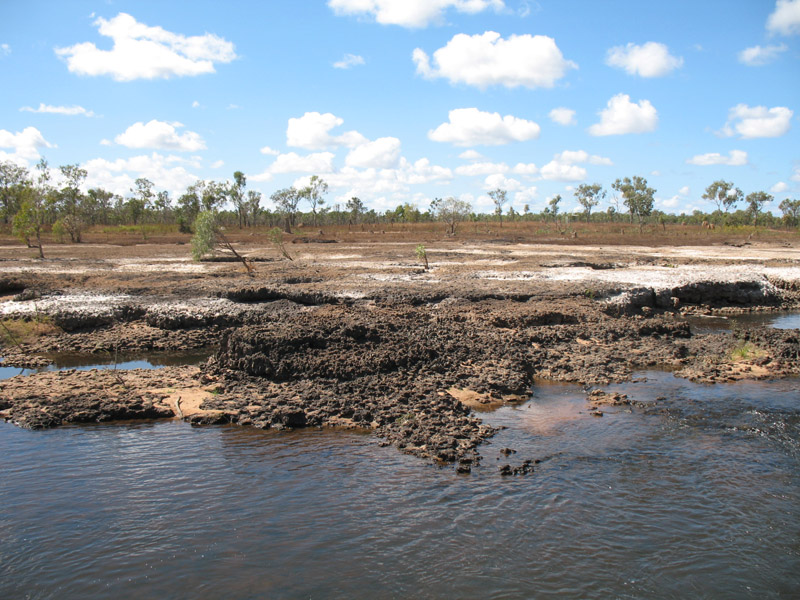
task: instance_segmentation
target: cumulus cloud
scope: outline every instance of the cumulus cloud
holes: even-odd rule
[[[770,137],[779,137],[787,133],[791,126],[791,119],[793,115],[793,111],[786,107],[778,107],[768,108],[764,106],[750,107],[744,104],[739,104],[730,109],[728,120],[720,133],[727,137],[737,135],[741,138],[746,139]]]
[[[307,112],[302,117],[289,119],[287,129],[287,145],[312,150],[318,150],[340,146],[353,147],[368,141],[364,136],[355,131],[349,131],[337,136],[331,135],[330,131],[336,127],[341,126],[344,121],[331,113]]]
[[[575,125],[577,122],[575,118],[576,111],[563,107],[558,107],[553,109],[549,112],[549,116],[552,121],[558,124],[565,126]]]
[[[767,30],[772,33],[786,35],[800,34],[800,0],[777,0],[775,10],[769,15],[766,26]]]
[[[473,149],[469,149],[459,154],[459,158],[466,160],[470,160],[473,161],[482,159],[483,157],[482,155]]]
[[[622,46],[617,46],[608,50],[606,61],[607,65],[623,69],[629,74],[648,78],[664,76],[683,65],[683,59],[670,55],[668,47],[662,43],[648,42],[640,46],[632,43]]]
[[[690,190],[689,186],[684,186],[679,189],[678,194],[682,196],[688,196],[690,192]]]
[[[41,103],[38,108],[29,107],[27,106],[20,108],[20,111],[26,112],[41,113],[58,114],[70,116],[82,115],[88,117],[94,117],[95,113],[80,106],[75,105],[70,107],[62,106],[54,106]]]
[[[350,167],[373,168],[392,168],[396,166],[400,158],[401,144],[400,139],[393,137],[383,137],[375,140],[361,144],[350,151],[345,160],[345,164]]]
[[[260,153],[267,155],[272,155],[276,156],[280,154],[280,152],[268,146],[265,146],[260,149]]]
[[[409,28],[423,28],[433,23],[438,23],[442,21],[445,11],[450,8],[462,13],[475,14],[491,8],[497,11],[504,8],[503,0],[328,0],[328,6],[338,15],[345,15],[368,16],[375,19],[378,23],[386,25],[397,25]]]
[[[495,85],[501,85],[510,88],[522,87],[533,88],[551,88],[571,69],[577,68],[577,64],[564,58],[553,38],[540,35],[512,35],[507,39],[503,39],[498,32],[489,31],[477,35],[457,34],[443,47],[435,51],[432,60],[420,47],[414,50],[412,56],[418,74],[429,79],[442,77],[454,84],[462,83],[482,89]]]
[[[156,153],[150,155],[143,155],[130,158],[111,161],[101,158],[91,159],[81,166],[86,169],[88,174],[85,184],[86,188],[99,187],[120,195],[126,195],[135,184],[135,180],[140,177],[146,178],[153,182],[158,189],[165,189],[175,196],[180,194],[199,178],[187,170],[187,166],[198,166],[192,162],[177,156],[167,156]]]
[[[508,165],[504,163],[481,162],[478,162],[467,165],[463,165],[456,168],[455,173],[462,176],[481,176],[502,173],[507,173],[510,169]]]
[[[599,123],[592,125],[588,131],[590,135],[597,136],[617,135],[650,132],[656,129],[658,122],[658,116],[655,107],[647,100],[643,100],[637,103],[632,103],[628,94],[617,94],[608,101],[607,107],[598,113],[601,119]]]
[[[6,56],[11,54],[11,48],[9,44],[5,43],[1,44],[0,45],[0,56]]]
[[[738,53],[738,61],[748,66],[763,66],[775,60],[781,53],[785,52],[789,47],[784,44],[772,45],[763,47],[758,45],[747,48]]]
[[[770,193],[775,194],[781,194],[785,192],[789,189],[789,185],[784,182],[780,181],[773,185],[770,189]]]
[[[131,148],[149,148],[191,152],[206,149],[205,143],[199,134],[189,131],[179,134],[176,129],[184,126],[178,122],[169,123],[156,120],[152,120],[147,123],[139,122],[133,124],[124,132],[115,137],[115,143]]]
[[[464,108],[449,111],[449,122],[441,124],[434,130],[428,132],[429,139],[439,142],[448,142],[458,146],[489,145],[500,145],[518,141],[525,141],[538,138],[540,133],[540,127],[537,123],[509,115],[502,116],[498,113],[492,113],[480,111],[476,108]]]
[[[327,173],[333,170],[333,162],[334,154],[330,152],[313,153],[305,156],[301,156],[293,152],[278,155],[272,165],[268,168],[268,172],[273,174],[298,172],[305,173]]]
[[[0,161],[10,161],[21,166],[28,166],[30,162],[35,162],[41,157],[40,153],[40,149],[47,148],[54,148],[55,146],[47,141],[36,127],[27,127],[19,132],[14,133],[0,128],[0,148],[11,149],[11,152],[0,150]]]
[[[343,58],[338,61],[333,63],[333,67],[339,69],[349,69],[355,66],[365,65],[365,61],[363,57],[359,55],[345,54]]]
[[[721,165],[730,166],[742,166],[748,164],[748,156],[745,151],[737,150],[731,150],[728,156],[723,155],[719,153],[709,153],[695,156],[687,160],[688,164],[703,166]]]
[[[609,166],[613,164],[609,158],[593,155],[583,150],[573,151],[566,150],[555,155],[551,161],[543,166],[540,170],[540,174],[543,179],[567,182],[581,181],[586,179],[587,173],[586,169],[579,165],[587,163],[595,165],[600,165]]]
[[[237,58],[233,44],[215,35],[207,33],[201,36],[186,36],[167,31],[160,27],[151,27],[139,22],[129,14],[121,13],[109,21],[101,17],[94,21],[100,34],[113,40],[112,50],[101,50],[93,42],[85,42],[66,47],[55,49],[56,54],[66,61],[69,71],[80,75],[93,76],[109,76],[118,81],[132,81],[138,79],[166,79],[175,76],[193,76],[215,72],[214,63],[228,63]]]
[[[800,166],[797,166],[793,168],[793,174],[792,172],[791,180],[796,182],[800,182]]]

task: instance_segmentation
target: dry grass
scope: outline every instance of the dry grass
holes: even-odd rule
[[[34,341],[41,337],[60,333],[61,329],[55,325],[46,317],[39,317],[41,318],[31,320],[13,319],[4,319],[0,321],[0,345],[4,346],[16,346],[25,343]]]

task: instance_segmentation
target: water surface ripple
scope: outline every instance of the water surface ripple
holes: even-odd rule
[[[583,391],[571,385],[536,385],[531,402],[482,415],[487,422],[507,427],[483,449],[484,462],[466,477],[377,445],[371,436],[342,432],[311,431],[279,434],[233,427],[194,428],[179,422],[83,426],[33,432],[0,425],[0,598],[278,598],[677,598],[791,598],[800,590],[800,464],[797,433],[790,424],[800,410],[800,386],[797,380],[752,384],[701,386],[663,374],[647,373],[648,381],[614,387],[645,403],[644,407],[604,409],[604,418],[590,417]],[[498,464],[520,465],[524,460],[540,460],[531,476],[501,477]],[[773,426],[743,427],[755,419]]]

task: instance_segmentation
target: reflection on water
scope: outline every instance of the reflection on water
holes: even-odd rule
[[[746,327],[763,326],[778,329],[800,329],[800,312],[767,312],[765,313],[747,313],[728,317],[724,316],[691,316],[686,318],[695,333],[718,333],[728,331],[734,327]]]
[[[30,369],[0,366],[0,380],[9,378],[18,375],[27,375],[39,372],[69,369],[83,370],[100,369],[152,369],[169,366],[198,365],[208,358],[214,351],[208,348],[202,348],[189,351],[169,352],[126,353],[115,356],[111,353],[93,354],[65,353],[46,355],[53,363],[45,367]]]
[[[696,385],[665,374],[647,373],[648,381],[617,387],[643,406],[606,408],[602,418],[590,416],[582,389],[567,385],[536,385],[531,401],[481,416],[491,424],[506,427],[482,451],[485,461],[466,477],[377,445],[371,436],[325,431],[274,433],[231,427],[192,428],[177,422],[71,427],[35,433],[0,424],[0,598],[120,598],[147,597],[238,598],[269,597],[335,598],[552,597],[564,598],[791,597],[800,586],[800,472],[795,431],[784,440],[731,425],[743,410],[770,414],[774,425],[798,413],[799,381],[709,386]],[[540,459],[532,476],[501,477],[497,465],[518,463]],[[699,402],[712,411],[707,421],[693,419]]]

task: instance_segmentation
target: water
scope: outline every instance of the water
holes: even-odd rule
[[[697,385],[665,374],[647,373],[648,381],[614,387],[645,403],[642,407],[605,408],[603,418],[591,417],[582,389],[571,385],[536,385],[531,402],[481,415],[490,423],[507,427],[482,449],[485,461],[466,476],[378,446],[371,435],[321,431],[274,433],[231,427],[194,428],[177,421],[72,427],[33,433],[0,423],[0,598],[221,598],[289,597],[294,598],[677,598],[790,598],[800,589],[800,464],[796,424],[800,383],[797,379],[755,384]],[[539,459],[534,475],[502,478],[497,465]],[[696,418],[699,404],[710,410],[710,418]]]
[[[0,381],[18,375],[27,375],[40,372],[70,369],[82,370],[101,369],[153,369],[169,366],[198,365],[210,356],[213,351],[207,348],[188,351],[178,352],[173,351],[168,352],[127,353],[119,355],[115,358],[113,354],[86,354],[64,353],[47,355],[54,363],[44,367],[28,369],[4,366],[0,366]]]
[[[728,331],[735,326],[746,328],[748,327],[761,326],[771,327],[777,329],[800,329],[800,312],[767,312],[765,313],[747,313],[730,317],[718,316],[692,316],[686,318],[695,333],[720,333]]]

